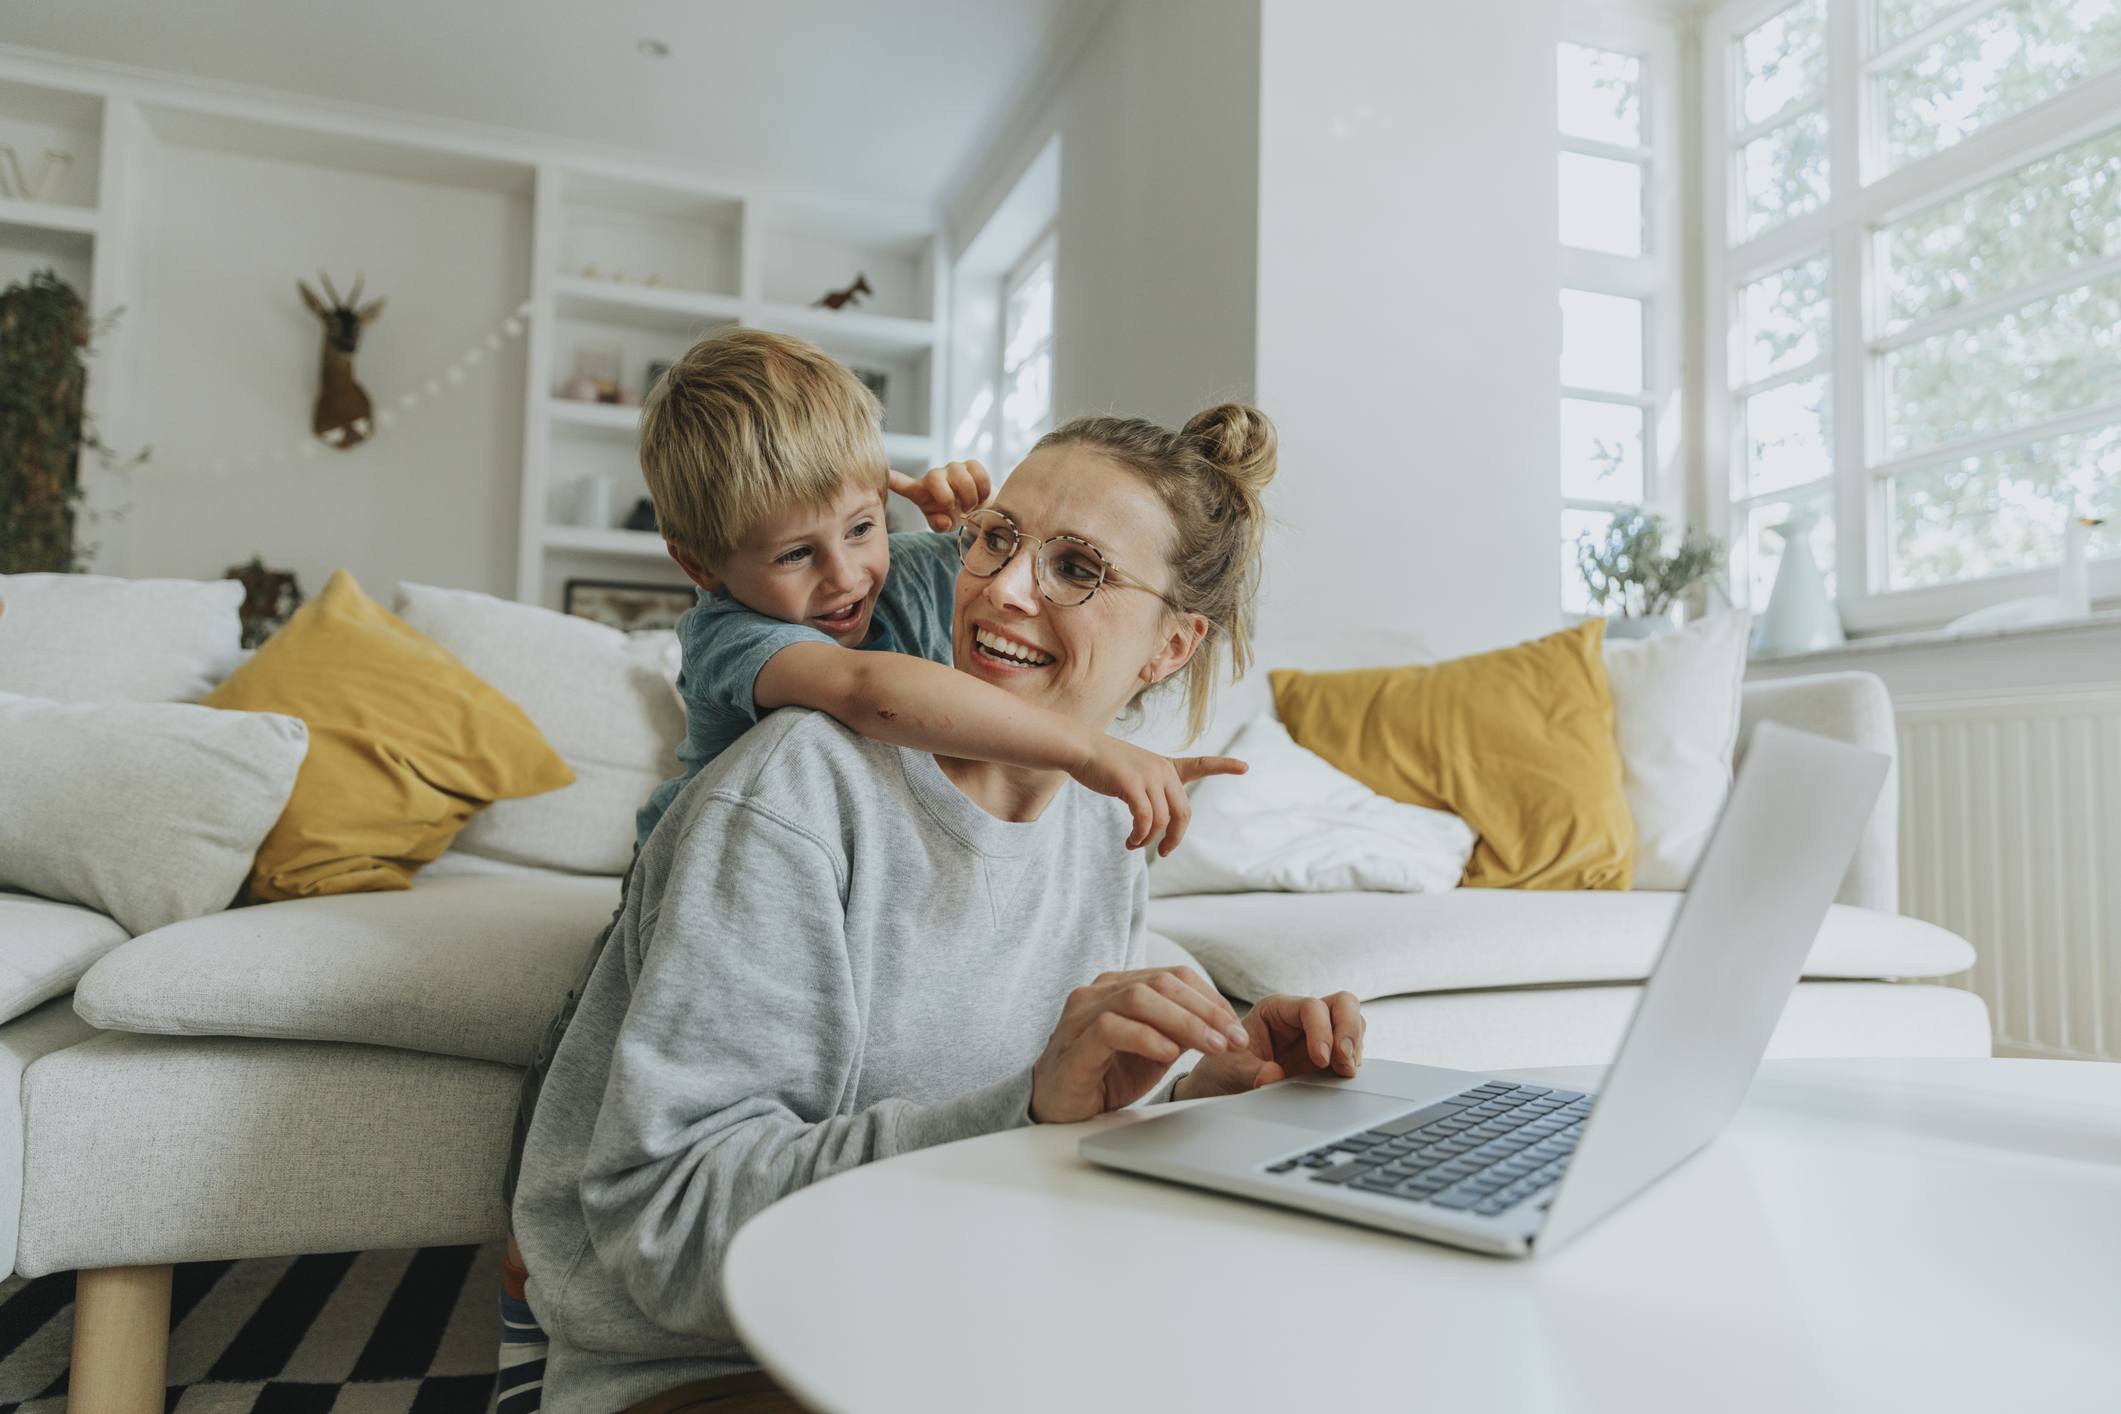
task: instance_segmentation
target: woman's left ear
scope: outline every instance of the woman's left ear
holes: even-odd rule
[[[1143,668],[1140,677],[1145,684],[1153,685],[1176,673],[1184,667],[1207,635],[1209,623],[1205,616],[1198,614],[1173,615],[1172,628],[1158,651]]]

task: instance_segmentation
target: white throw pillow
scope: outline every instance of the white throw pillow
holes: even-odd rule
[[[589,874],[621,874],[632,860],[636,812],[657,784],[681,773],[674,749],[685,737],[685,713],[672,687],[679,655],[675,635],[667,631],[629,634],[583,619],[478,593],[399,583],[395,611],[408,625],[430,637],[521,708],[578,777],[575,784],[533,797],[497,802],[474,816],[453,842],[453,850],[518,864]]]
[[[308,728],[298,719],[277,714],[225,711],[187,704],[68,704],[0,692],[0,780],[7,781],[6,809],[0,809],[0,886],[98,909],[135,935],[226,908],[249,875],[256,851],[286,805],[308,747]]]
[[[198,702],[241,662],[239,609],[244,587],[235,580],[122,579],[102,576],[35,573],[0,578],[0,691],[69,702]]]
[[[1675,633],[1652,639],[1607,641],[1603,652],[1614,705],[1617,746],[1622,760],[1624,793],[1635,824],[1634,887],[1639,890],[1683,890],[1729,795],[1751,617],[1735,610],[1696,621]]]
[[[1250,764],[1246,775],[1207,777],[1192,791],[1193,819],[1180,846],[1150,869],[1151,896],[1264,891],[1307,892],[1375,891],[1434,892],[1455,888],[1478,836],[1454,814],[1391,801],[1341,772],[1293,740],[1282,723],[1262,715],[1238,733],[1225,752]]]

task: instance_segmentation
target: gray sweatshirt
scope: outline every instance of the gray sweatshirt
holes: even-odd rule
[[[1070,991],[1102,972],[1145,965],[1146,869],[1123,848],[1130,824],[1123,807],[1069,782],[1035,823],[996,820],[953,787],[931,756],[864,740],[822,714],[784,708],[743,738],[689,783],[642,849],[617,927],[556,1056],[529,1134],[513,1219],[530,1273],[529,1302],[551,1338],[543,1401],[552,1414],[608,1414],[678,1384],[753,1368],[722,1303],[720,1284],[727,1245],[745,1220],[794,1190],[874,1159],[1029,1123],[1030,1072]]]

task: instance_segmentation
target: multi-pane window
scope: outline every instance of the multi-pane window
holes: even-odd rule
[[[1012,470],[1052,426],[1052,352],[1055,256],[1052,238],[1041,241],[1004,283],[1001,385],[1001,473]]]
[[[1574,614],[1591,611],[1577,561],[1579,539],[1601,539],[1617,505],[1653,501],[1660,489],[1657,470],[1675,428],[1658,413],[1673,402],[1677,371],[1653,325],[1661,304],[1677,308],[1675,242],[1659,235],[1672,214],[1661,188],[1671,144],[1655,139],[1671,56],[1669,34],[1646,25],[1583,36],[1557,46],[1559,137],[1559,235],[1563,248],[1559,425],[1563,607]]]
[[[1809,514],[1813,547],[1853,629],[1917,626],[2039,588],[2007,576],[2057,562],[2068,517],[2121,511],[2121,0],[1798,0],[1793,5],[1726,5],[1707,27],[1707,95],[1725,125],[1724,161],[1710,179],[1719,226],[1710,240],[1711,358],[1725,373],[1723,464],[1712,488],[1730,511],[1735,579],[1758,608],[1773,582],[1781,540],[1767,529]],[[2121,538],[2111,528],[2092,538],[2092,554],[2121,557]]]

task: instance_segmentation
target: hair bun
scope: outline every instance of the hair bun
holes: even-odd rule
[[[1238,403],[1224,403],[1199,412],[1185,425],[1184,434],[1197,440],[1203,452],[1222,474],[1246,491],[1256,495],[1271,481],[1277,468],[1278,436],[1272,420],[1258,408]]]

